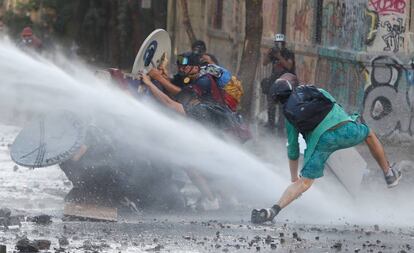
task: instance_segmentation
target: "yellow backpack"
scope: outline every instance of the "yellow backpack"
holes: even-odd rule
[[[232,76],[230,81],[228,82],[224,88],[225,91],[231,96],[239,103],[244,93],[244,92],[241,81],[234,76]]]

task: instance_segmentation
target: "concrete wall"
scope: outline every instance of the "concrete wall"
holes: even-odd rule
[[[323,0],[322,13],[318,11],[317,0],[288,0],[286,27],[286,33],[289,47],[296,53],[297,74],[302,81],[319,85],[329,90],[349,112],[359,112],[373,129],[385,137],[395,133],[402,133],[414,137],[414,69],[410,63],[414,61],[414,0]],[[216,1],[189,0],[191,17],[196,35],[208,42],[208,51],[218,56],[222,65],[236,72],[239,58],[241,54],[244,32],[244,0],[224,0],[224,26],[220,29],[214,29],[208,22]],[[281,28],[281,12],[282,0],[263,0],[263,11],[264,21],[262,50],[263,56],[272,43],[271,39]],[[256,84],[255,109],[258,115],[263,109],[263,99],[258,88],[259,81],[270,73],[270,68],[259,65],[256,74]],[[178,52],[189,48],[187,36],[178,18],[175,23],[176,31],[175,43]],[[317,27],[321,31],[319,41],[317,39]]]

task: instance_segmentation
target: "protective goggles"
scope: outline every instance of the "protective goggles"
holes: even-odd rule
[[[23,39],[23,43],[28,44],[32,43],[32,39]]]
[[[189,58],[185,56],[180,55],[178,56],[177,57],[177,65],[188,65],[189,63]]]

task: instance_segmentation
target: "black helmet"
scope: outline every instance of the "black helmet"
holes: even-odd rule
[[[191,47],[193,52],[197,53],[202,54],[206,53],[207,49],[206,51],[206,46],[205,42],[201,40],[198,40],[194,42]]]
[[[269,90],[269,94],[270,94],[273,101],[278,102],[278,101],[284,104],[287,100],[291,94],[293,90],[293,86],[292,85],[288,80],[282,79],[277,79],[271,86]]]

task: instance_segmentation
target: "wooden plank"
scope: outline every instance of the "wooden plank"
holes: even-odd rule
[[[117,222],[117,208],[107,207],[90,204],[82,203],[66,202],[64,209],[64,215],[67,216],[79,218],[96,220],[105,221],[112,221]]]

